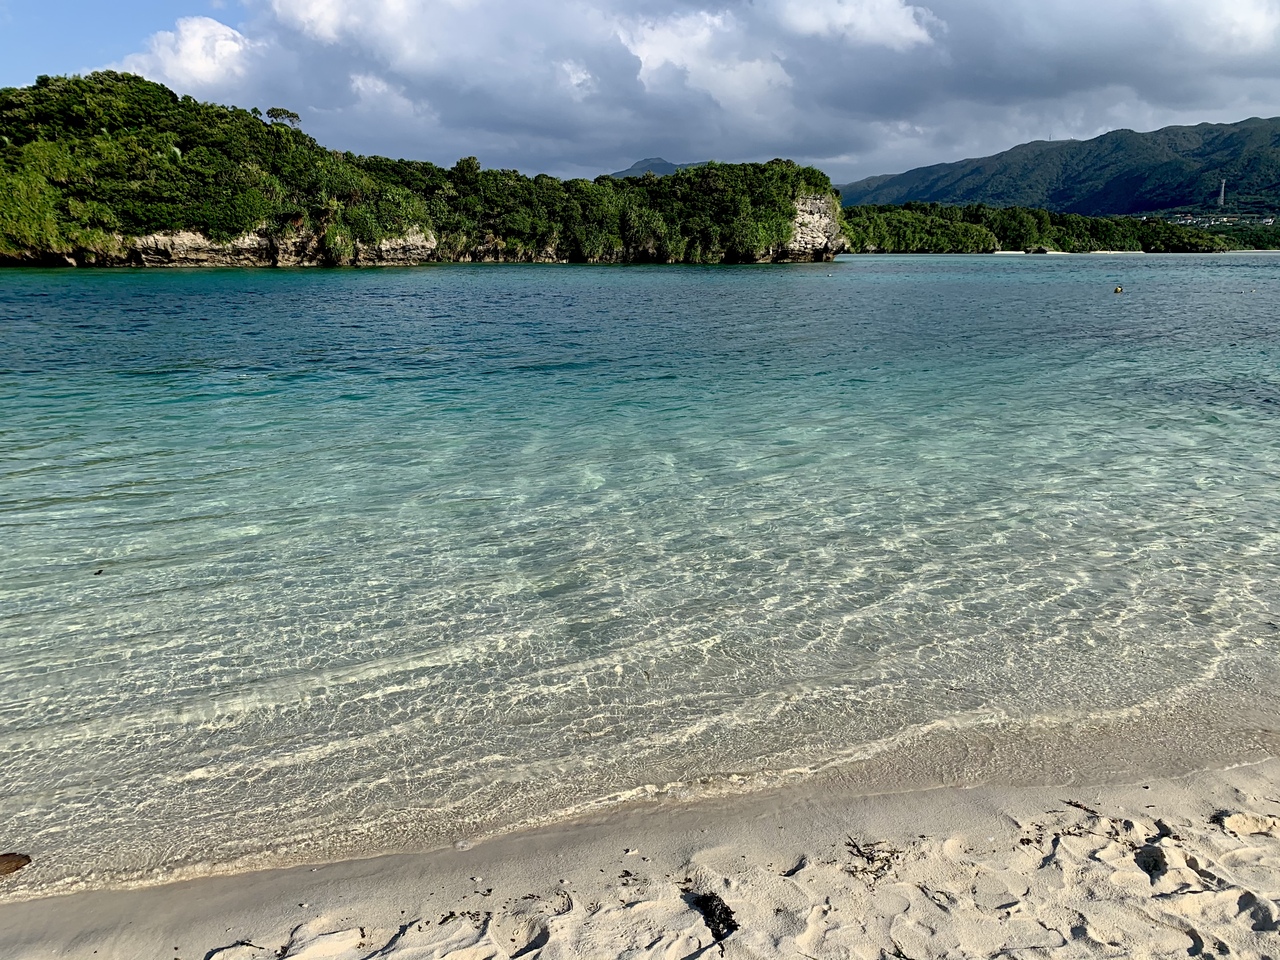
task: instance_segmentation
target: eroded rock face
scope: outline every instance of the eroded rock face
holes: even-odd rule
[[[831,261],[838,253],[848,252],[848,244],[840,225],[840,207],[836,197],[811,195],[798,197],[795,202],[796,214],[792,224],[792,237],[786,245],[756,251],[751,260],[762,263],[821,262]]]
[[[192,230],[147,235],[133,240],[125,257],[127,263],[144,266],[270,266],[276,263],[275,246],[269,238],[255,234],[247,234],[224,243],[217,243]]]
[[[796,198],[797,213],[793,225],[792,239],[780,256],[774,258],[776,262],[831,261],[836,254],[847,251],[847,243],[840,226],[840,210],[838,200],[833,196],[812,196]]]
[[[294,267],[326,265],[327,261],[323,257],[318,238],[309,232],[290,237],[271,240],[272,254],[272,262],[264,265]]]
[[[256,266],[262,267],[281,266],[295,267],[331,265],[315,234],[303,233],[284,238],[275,238],[259,233],[246,234],[224,243],[216,242],[196,232],[179,231],[142,236],[129,242],[126,254],[118,261],[137,266],[161,267],[224,266],[233,267]],[[387,238],[375,244],[356,243],[354,256],[341,265],[415,265],[436,260],[438,244],[434,235],[415,229],[404,236]]]
[[[356,244],[356,264],[401,265],[415,265],[435,260],[438,247],[438,242],[433,234],[426,234],[418,229],[413,229],[403,237],[387,238],[373,245]]]

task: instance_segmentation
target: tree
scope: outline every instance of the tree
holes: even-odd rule
[[[266,112],[267,117],[274,123],[284,122],[295,129],[300,126],[300,116],[296,113],[283,107],[271,107]]]

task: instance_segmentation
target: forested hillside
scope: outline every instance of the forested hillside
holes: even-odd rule
[[[1120,129],[1086,141],[1040,141],[1023,144],[994,156],[918,168],[899,175],[874,177],[839,187],[845,206],[918,202],[1036,207],[1094,216],[1215,209],[1222,179],[1226,181],[1227,209],[1240,214],[1274,213],[1280,206],[1280,118],[1251,119],[1236,123],[1169,127],[1146,134]]]
[[[765,164],[707,164],[661,177],[561,181],[551,176],[482,169],[476,158],[464,158],[448,169],[426,162],[360,156],[326,149],[298,128],[298,116],[285,109],[249,110],[198,102],[138,76],[103,71],[83,77],[42,77],[31,87],[0,89],[0,262],[113,262],[134,238],[165,231],[192,231],[221,242],[253,232],[274,239],[313,238],[318,263],[350,263],[360,247],[419,231],[430,234],[439,259],[701,262],[749,261],[774,256],[791,240],[798,196],[831,196],[830,180],[820,171],[779,159]]]
[[[1085,253],[1103,250],[1169,253],[1192,252],[1219,252],[1236,248],[1237,244],[1223,237],[1160,220],[1123,217],[1099,218],[1018,207],[997,208],[984,205],[954,206],[932,203],[908,203],[902,206],[868,205],[843,208],[844,230],[852,252],[907,253],[985,253],[1011,251]]]

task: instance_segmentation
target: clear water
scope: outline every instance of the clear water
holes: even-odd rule
[[[825,265],[738,269],[463,266],[367,272],[0,272],[0,845],[36,856],[5,896],[444,844],[658,790],[683,797],[837,770],[870,790],[914,783],[1087,776],[1225,763],[1272,748],[1280,722],[1280,256],[857,259]]]

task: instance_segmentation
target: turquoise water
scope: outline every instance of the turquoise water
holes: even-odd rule
[[[775,268],[596,268],[484,265],[359,272],[0,272],[0,844],[36,857],[8,895],[447,844],[633,797],[750,789],[824,772],[869,790],[906,784],[1120,777],[1226,763],[1272,749],[1280,724],[1280,255],[1216,257],[870,258]]]

